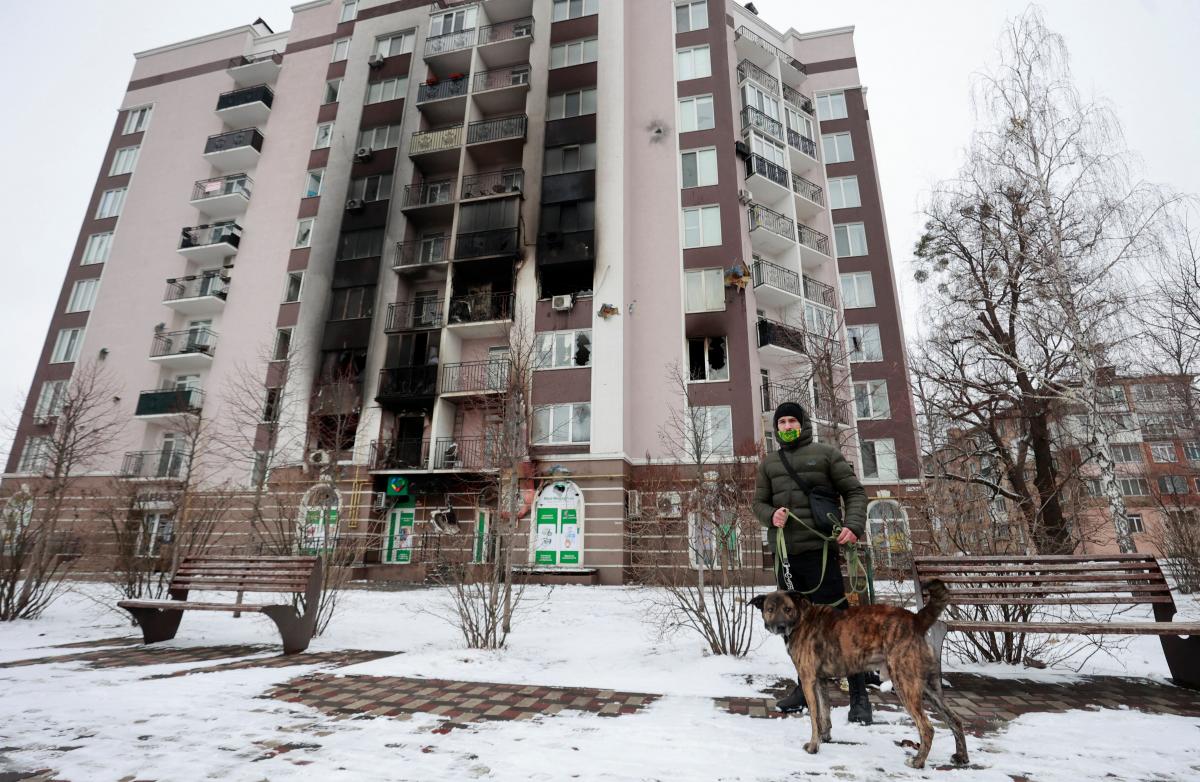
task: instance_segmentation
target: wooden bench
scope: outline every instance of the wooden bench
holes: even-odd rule
[[[936,623],[928,635],[940,670],[942,645],[947,631],[1097,635],[1136,634],[1158,635],[1175,683],[1200,690],[1200,622],[1172,622],[1177,610],[1168,583],[1155,557],[1144,554],[1114,555],[1084,555],[913,557],[913,575],[919,603],[924,604],[926,597],[921,586],[936,577],[947,585],[951,598],[945,621]],[[1149,604],[1156,621],[989,621],[967,618],[954,607],[992,607],[1109,606],[1116,609]]]
[[[184,612],[190,610],[261,613],[273,620],[279,629],[285,655],[301,652],[307,648],[314,632],[322,581],[322,564],[318,558],[309,556],[255,557],[210,556],[185,558],[173,576],[168,588],[170,600],[123,600],[117,605],[129,611],[141,628],[146,644],[174,638]],[[304,615],[298,613],[291,602],[276,604],[246,604],[241,600],[245,592],[304,594]],[[236,592],[235,602],[188,602],[188,593],[195,590]]]

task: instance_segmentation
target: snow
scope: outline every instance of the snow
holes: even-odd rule
[[[468,651],[444,615],[444,596],[434,591],[347,591],[334,625],[310,650],[373,649],[399,653],[334,671],[337,675],[385,675],[615,689],[664,695],[639,713],[612,718],[571,711],[530,721],[484,723],[437,734],[438,717],[334,719],[307,707],[259,697],[272,686],[318,669],[314,666],[246,669],[146,681],[145,677],[214,663],[94,669],[75,661],[0,669],[0,772],[54,768],[58,780],[264,780],[636,780],[925,779],[936,777],[954,749],[950,732],[938,729],[926,771],[907,769],[898,740],[916,738],[907,715],[882,711],[871,728],[846,724],[846,709],[833,710],[834,741],[812,757],[799,748],[809,733],[808,719],[764,720],[723,713],[711,699],[720,696],[761,697],[762,687],[792,673],[778,639],[757,635],[757,647],[743,660],[706,655],[702,642],[686,634],[662,639],[645,621],[647,592],[629,587],[530,588],[507,649],[497,652]],[[968,740],[973,767],[953,772],[957,779],[1010,781],[1017,776],[1048,782],[1096,778],[1182,780],[1200,777],[1199,719],[1105,709],[1022,715],[1002,732]],[[47,648],[54,644],[130,635],[131,629],[99,585],[83,585],[57,602],[42,620],[0,626],[0,662],[84,651]],[[277,645],[274,625],[263,617],[196,612],[186,614],[173,647],[260,643]],[[1158,639],[1136,644],[1122,675],[1166,676]],[[971,666],[975,670],[1016,679],[1070,680],[1075,673]],[[1111,661],[1091,659],[1083,673],[1117,672]],[[296,747],[280,754],[270,748],[281,741]]]

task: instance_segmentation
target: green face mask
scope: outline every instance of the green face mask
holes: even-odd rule
[[[800,435],[800,430],[796,429],[779,430],[778,435],[779,439],[784,442],[789,443],[796,441]]]

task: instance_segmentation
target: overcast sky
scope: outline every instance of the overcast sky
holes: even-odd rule
[[[134,52],[249,23],[259,15],[278,32],[291,26],[290,3],[283,0],[77,0],[67,3],[3,3],[0,18],[11,42],[0,50],[0,69],[8,74],[9,120],[2,124],[11,185],[0,190],[0,235],[8,239],[0,295],[0,414],[18,408],[31,380],[48,324],[133,62]],[[900,279],[908,335],[915,335],[920,292],[911,284],[910,251],[921,227],[920,207],[933,182],[954,174],[971,129],[969,86],[972,75],[993,61],[1004,22],[1027,7],[1025,0],[825,0],[754,0],[762,18],[778,29],[805,31],[854,25],[861,78],[866,85],[893,255]],[[1193,0],[1045,0],[1046,23],[1065,37],[1080,90],[1110,99],[1123,123],[1129,146],[1141,155],[1147,177],[1183,191],[1200,192],[1200,89],[1196,35],[1200,30],[1200,3]],[[0,458],[8,451],[7,435],[0,434]],[[65,215],[61,222],[48,222],[48,214]]]

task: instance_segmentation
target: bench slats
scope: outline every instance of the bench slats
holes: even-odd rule
[[[984,584],[1045,583],[1096,583],[1131,584],[1151,582],[1166,585],[1165,577],[1158,573],[1135,574],[1113,573],[1102,575],[1038,575],[1016,576],[1012,575],[990,576],[939,575],[938,578],[946,584]]]
[[[998,606],[1025,605],[1032,606],[1055,605],[1138,605],[1150,603],[1157,603],[1174,604],[1171,596],[1148,596],[1125,598],[1105,598],[1086,597],[1064,598],[1016,598],[966,597],[962,599],[955,599],[955,593],[950,591],[950,605],[985,605]]]
[[[118,606],[122,608],[151,608],[169,610],[189,610],[260,612],[265,608],[270,606],[259,604],[205,603],[170,600],[130,600],[118,602]]]
[[[226,566],[218,567],[201,567],[181,566],[176,573],[183,574],[232,574],[239,575],[245,573],[253,573],[257,575],[278,575],[291,576],[306,575],[311,571],[311,567],[306,566],[291,568],[269,568],[265,567],[259,568],[239,568]]]
[[[935,564],[958,563],[984,565],[1026,562],[1045,563],[1078,563],[1091,561],[1108,562],[1120,561],[1157,562],[1151,554],[1098,554],[1096,555],[993,555],[937,556],[926,556],[920,557],[921,564]]]
[[[1156,622],[1126,623],[1026,622],[991,622],[957,621],[946,621],[947,629],[967,632],[1052,633],[1098,634],[1183,635],[1200,636],[1200,623],[1160,623]]]
[[[176,585],[173,581],[172,588],[205,591],[267,592],[292,593],[304,591],[304,584],[267,584],[250,581],[206,581],[202,582],[188,582]]]
[[[203,562],[243,562],[253,564],[265,561],[272,563],[302,562],[310,564],[317,561],[318,557],[308,556],[242,556],[223,555],[219,556],[189,557],[184,559],[184,563],[193,564]]]
[[[1121,572],[1126,571],[1130,572],[1149,571],[1157,574],[1161,572],[1156,564],[1126,563],[1100,563],[1066,564],[1058,563],[1043,565],[1034,564],[1026,565],[1008,564],[980,566],[955,566],[939,564],[927,565],[922,563],[917,566],[919,574],[953,574],[957,573],[980,574],[993,573],[1002,574],[1025,573],[1035,574],[1050,573],[1066,573]]]
[[[988,597],[1058,594],[1133,593],[1137,595],[1147,593],[1169,595],[1169,590],[1166,585],[1125,585],[1121,586],[1089,584],[1085,585],[1071,584],[1062,585],[1005,587],[970,589],[952,589],[950,593],[955,596],[972,597],[979,596]]]

